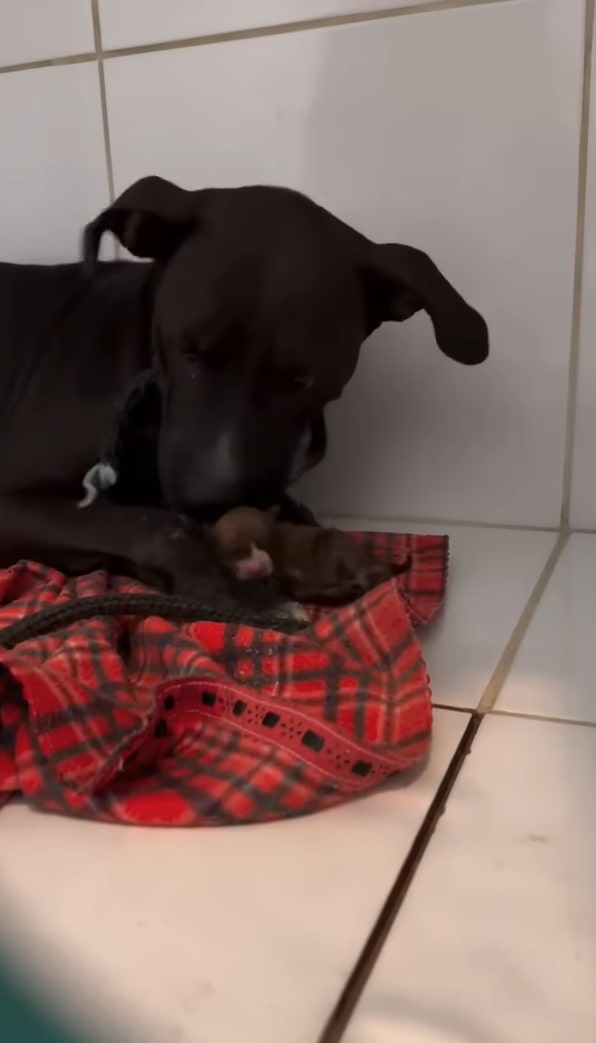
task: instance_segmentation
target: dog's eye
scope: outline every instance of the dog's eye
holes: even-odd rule
[[[314,379],[310,374],[288,370],[274,369],[269,367],[263,372],[263,379],[267,386],[278,393],[284,393],[293,394],[303,392],[308,390],[314,385]]]
[[[187,359],[194,362],[198,360],[202,353],[200,344],[195,340],[190,340],[185,342],[181,346],[181,354]]]
[[[307,374],[295,374],[292,378],[292,383],[295,388],[305,391],[310,389],[314,383],[314,378]]]
[[[196,368],[199,364],[202,370],[217,372],[225,368],[229,363],[229,356],[223,351],[219,351],[217,347],[194,340],[189,342],[182,347],[182,356]]]

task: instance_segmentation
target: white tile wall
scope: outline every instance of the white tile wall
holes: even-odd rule
[[[30,943],[23,956],[31,976],[31,963],[71,1013],[82,1010],[105,1040],[116,1038],[115,1019],[126,1025],[126,1039],[155,1043],[232,1043],[238,1039],[266,1043],[309,1043],[317,1039],[418,830],[468,721],[465,713],[437,712],[431,763],[412,785],[396,785],[328,812],[264,826],[190,830],[129,829],[37,815],[22,807],[3,808],[0,823],[0,910],[5,938],[9,913],[16,924],[16,938]]]
[[[370,517],[448,517],[470,521],[557,526],[560,508],[573,259],[584,0],[506,0],[456,10],[407,14],[380,21],[107,61],[108,96],[117,189],[148,171],[161,172],[190,186],[269,180],[297,185],[374,237],[406,240],[427,249],[457,286],[488,315],[492,336],[492,357],[482,369],[466,371],[438,355],[425,317],[377,334],[365,349],[357,375],[341,402],[330,409],[331,447],[327,461],[300,488],[319,511]],[[76,256],[80,228],[107,200],[107,188],[96,69],[93,65],[0,75],[0,258],[51,261]],[[417,5],[414,0],[255,0],[100,0],[104,46],[114,48],[313,18]],[[581,350],[571,516],[574,526],[596,528],[596,467],[591,466],[596,430],[596,222],[596,105],[592,104]],[[94,49],[90,1],[0,0],[0,66],[85,52]]]
[[[81,227],[107,203],[108,195],[97,66],[91,63],[31,70],[0,76],[0,261],[54,262],[78,258]]]
[[[90,0],[0,0],[0,66],[59,57],[92,51],[94,44],[91,4]]]
[[[596,1026],[596,992],[593,979],[596,966],[596,847],[590,823],[593,819],[593,797],[596,787],[596,730],[565,725],[506,718],[485,720],[391,933],[345,1035],[344,1043],[526,1043],[529,1039],[550,1043],[593,1040]]]
[[[585,237],[579,367],[577,389],[577,407],[570,516],[572,527],[596,529],[596,182],[596,62],[594,62],[591,91],[587,188],[585,226]]]
[[[430,325],[424,318],[381,331],[364,350],[358,374],[341,402],[331,410],[331,450],[327,461],[304,489],[320,511],[355,515],[441,517],[505,523],[558,525],[560,506],[572,289],[582,49],[583,0],[521,0],[379,22],[109,60],[106,71],[116,189],[153,170],[189,186],[269,181],[298,186],[375,238],[404,240],[427,249],[459,288],[486,313],[492,330],[492,359],[480,369],[466,370],[442,357],[434,345]]]
[[[199,0],[170,0],[166,3],[161,0],[100,0],[102,43],[106,49],[131,46],[273,25],[394,8],[419,6],[426,0]]]

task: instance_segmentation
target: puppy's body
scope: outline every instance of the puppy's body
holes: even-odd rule
[[[198,527],[182,515],[177,515],[173,526],[170,511],[145,511],[137,528],[135,554],[147,564],[138,577],[149,586],[192,599],[197,605],[197,618],[252,626],[291,633],[309,623],[309,618],[300,605],[290,599],[273,584],[242,582],[246,579],[263,578],[271,571],[271,560],[264,551],[259,551],[268,563],[267,573],[255,568],[245,571],[231,569],[214,544],[208,526]],[[169,574],[177,577],[175,584],[167,583]]]
[[[272,514],[245,507],[229,511],[214,526],[215,543],[224,561],[238,579],[264,579],[271,576],[285,592],[301,601],[340,603],[351,600],[409,567],[411,562],[392,568],[379,562],[347,535],[339,530],[276,521]]]

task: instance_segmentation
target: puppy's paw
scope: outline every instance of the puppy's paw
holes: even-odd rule
[[[309,615],[303,604],[294,600],[287,600],[282,605],[282,610],[287,617],[287,618],[299,623],[306,625],[311,621]]]

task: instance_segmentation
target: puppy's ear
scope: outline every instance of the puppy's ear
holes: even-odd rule
[[[198,220],[198,192],[191,192],[180,188],[171,182],[156,176],[149,176],[138,181],[130,187],[92,222],[86,226],[83,235],[83,263],[87,274],[93,274],[102,237],[105,231],[111,231],[127,249],[136,256],[144,258],[163,258],[174,250]]]
[[[487,325],[482,316],[466,303],[426,254],[414,248],[398,244],[372,245],[365,268],[365,280],[371,330],[386,321],[404,321],[420,310],[425,310],[431,318],[438,346],[451,359],[467,365],[473,365],[483,362],[488,357],[489,341]]]

